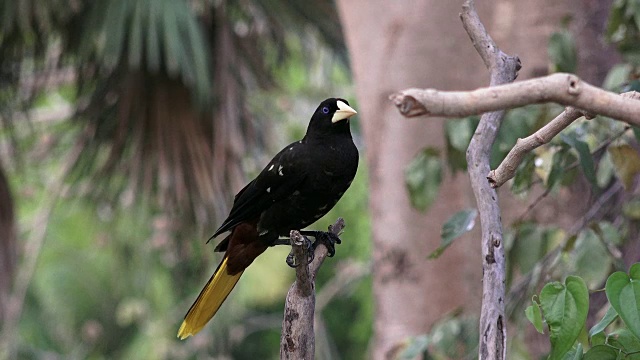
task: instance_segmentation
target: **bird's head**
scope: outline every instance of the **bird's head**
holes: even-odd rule
[[[349,128],[349,118],[358,113],[349,105],[349,104],[346,100],[338,98],[330,98],[323,101],[318,107],[311,118],[307,132],[307,134],[323,134],[350,133]]]

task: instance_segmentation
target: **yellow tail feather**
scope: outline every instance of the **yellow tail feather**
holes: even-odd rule
[[[212,317],[213,317],[234,287],[242,274],[242,272],[231,276],[227,272],[227,257],[225,257],[201,292],[195,302],[189,310],[178,332],[178,337],[182,340],[199,332]]]

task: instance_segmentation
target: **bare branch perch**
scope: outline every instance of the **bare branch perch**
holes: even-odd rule
[[[324,245],[315,247],[313,262],[307,264],[308,255],[304,237],[298,231],[292,230],[290,236],[294,255],[297,263],[296,272],[296,280],[289,290],[286,298],[280,348],[280,358],[300,360],[313,359],[315,351],[314,319],[315,303],[315,280],[317,272],[328,254],[328,250]],[[339,218],[334,224],[329,227],[329,232],[338,236],[345,226],[343,218]]]
[[[507,181],[515,176],[516,170],[522,161],[525,155],[538,147],[547,143],[573,122],[583,116],[588,119],[592,118],[592,114],[586,114],[579,110],[573,107],[567,107],[563,112],[543,127],[531,135],[523,139],[518,139],[515,146],[511,150],[502,162],[497,169],[491,171],[487,177],[492,187],[496,188],[502,185]],[[624,98],[640,100],[640,93],[633,91],[620,94]]]
[[[390,97],[403,115],[410,117],[424,115],[432,116],[461,117],[493,111],[515,108],[530,104],[553,102],[567,106],[571,106],[594,114],[606,116],[640,126],[640,101],[613,93],[588,84],[573,74],[557,73],[548,76],[505,85],[477,89],[473,91],[461,92],[448,92],[431,89],[406,89]]]

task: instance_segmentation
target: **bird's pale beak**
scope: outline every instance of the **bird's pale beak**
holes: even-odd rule
[[[335,123],[341,120],[347,119],[351,117],[356,114],[357,114],[356,110],[355,110],[348,105],[342,101],[337,100],[337,103],[338,109],[334,114],[332,118],[332,123]]]

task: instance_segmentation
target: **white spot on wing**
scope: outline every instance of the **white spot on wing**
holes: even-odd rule
[[[321,209],[321,211],[326,209],[328,206],[328,204],[325,204],[325,205],[319,208],[320,211]]]
[[[269,186],[266,190],[268,194],[269,192],[270,194],[271,189]]]
[[[266,230],[262,230],[259,234],[259,236],[261,236],[265,235],[270,231]]]
[[[290,146],[289,151],[293,150],[293,147],[291,147]]]
[[[318,219],[318,218],[322,217],[322,214],[316,214],[314,217],[314,219]]]
[[[283,167],[281,164],[278,169],[278,174],[281,176],[283,176],[283,172],[282,171]]]
[[[274,164],[272,164],[268,169],[268,171],[270,171],[274,168]]]

